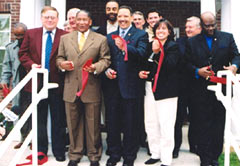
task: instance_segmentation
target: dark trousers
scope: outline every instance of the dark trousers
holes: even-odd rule
[[[223,146],[224,131],[225,121],[225,109],[221,102],[217,100],[217,99],[214,92],[209,91],[204,94],[195,97],[195,98],[192,102],[191,106],[194,113],[192,117],[192,121],[196,123],[194,127],[195,127],[198,132],[197,133],[198,141],[197,139],[198,154],[200,157],[201,163],[206,165],[211,163],[214,160],[218,160],[218,158],[222,152]]]
[[[106,108],[106,115],[108,124],[107,125],[107,136],[108,154],[117,161],[120,160],[121,156],[125,160],[129,161],[133,161],[136,159],[136,155],[138,150],[138,133],[137,126],[138,103],[138,99],[123,99],[118,89],[113,94],[111,98],[108,98],[108,101],[104,101],[107,103]],[[121,129],[123,133],[123,140],[121,140]]]
[[[61,95],[57,93],[57,89],[50,89],[49,92],[48,98],[41,101],[38,105],[38,151],[42,152],[46,154],[47,154],[48,150],[48,143],[47,126],[48,106],[50,106],[51,125],[52,149],[54,156],[63,156],[65,153],[65,147],[66,127],[65,108],[64,103],[62,99],[62,95]]]

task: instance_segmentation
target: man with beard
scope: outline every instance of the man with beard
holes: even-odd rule
[[[118,2],[114,0],[111,0],[106,3],[105,13],[106,11],[106,17],[107,19],[105,23],[104,21],[104,24],[100,26],[98,30],[95,32],[97,32],[103,35],[106,35],[112,32],[117,30],[118,28],[117,16],[119,8],[119,6]]]
[[[240,58],[238,50],[232,34],[216,30],[216,19],[212,12],[206,12],[201,15],[201,20],[202,32],[199,34],[189,39],[186,46],[186,64],[185,64],[189,78],[189,82],[191,86],[189,86],[190,93],[190,102],[191,108],[194,113],[191,120],[194,121],[198,124],[197,129],[198,133],[196,133],[198,137],[197,144],[197,152],[200,158],[201,166],[218,166],[218,160],[223,148],[223,143],[225,120],[225,108],[221,102],[217,100],[215,92],[207,90],[207,86],[213,84],[208,79],[208,77],[214,75],[220,70],[230,70],[235,74],[240,64]]]
[[[27,31],[27,27],[25,24],[21,23],[16,23],[14,26],[13,32],[16,40],[12,43],[7,44],[3,62],[1,78],[1,85],[3,89],[8,89],[10,86],[10,82],[12,83],[11,87],[14,88],[26,74],[25,70],[24,69],[19,60],[18,56],[19,48],[20,48],[26,31]],[[20,106],[24,107],[25,103],[30,100],[30,97],[26,97],[27,93],[23,90],[18,94],[17,94],[15,98],[13,99],[12,104],[14,106]],[[16,149],[20,148],[23,142],[31,129],[31,124],[28,120],[22,128],[21,131],[22,138],[20,143],[14,146],[15,150]],[[21,116],[24,112],[20,115]]]

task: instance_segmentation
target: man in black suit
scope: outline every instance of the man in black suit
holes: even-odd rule
[[[118,27],[117,16],[119,8],[119,6],[118,2],[114,0],[111,0],[107,2],[106,5],[105,9],[106,15],[107,20],[99,27],[100,28],[95,31],[101,34],[106,36],[108,34],[112,32],[117,30]]]
[[[235,74],[240,64],[240,58],[238,50],[232,34],[216,30],[216,20],[214,15],[210,12],[206,12],[201,15],[202,23],[201,21],[202,30],[201,34],[189,39],[186,48],[186,68],[190,78],[191,87],[189,86],[191,92],[190,97],[191,109],[195,112],[192,120],[199,124],[198,133],[198,140],[197,144],[198,148],[198,153],[201,162],[201,166],[218,166],[218,160],[223,148],[223,143],[225,120],[225,109],[222,103],[218,101],[214,92],[207,89],[207,85],[213,84],[205,79],[221,70],[230,70]]]
[[[107,162],[106,166],[115,166],[122,156],[124,160],[123,166],[133,166],[138,149],[138,135],[136,114],[138,114],[138,103],[141,91],[140,88],[140,78],[137,76],[140,69],[140,65],[139,61],[145,56],[148,40],[148,36],[146,32],[135,28],[132,24],[132,9],[127,6],[121,6],[119,10],[117,18],[120,29],[112,33],[107,36],[110,50],[111,60],[111,65],[105,73],[108,79],[106,82],[108,95],[112,96],[106,99],[107,106],[106,113],[108,122],[107,127],[107,138],[108,152],[110,156]],[[121,37],[125,40],[127,44],[125,48]],[[114,39],[112,35],[117,35],[122,36]],[[121,128],[123,132],[123,142],[121,139]]]
[[[188,110],[187,109],[189,106],[188,100],[189,98],[189,87],[187,75],[185,71],[180,69],[179,76],[180,85],[179,92],[177,116],[175,126],[175,146],[173,152],[173,158],[177,158],[179,153],[180,147],[182,143],[182,128],[184,121],[186,118],[188,114]],[[184,57],[186,44],[188,38],[192,37],[200,33],[202,29],[200,23],[200,18],[196,17],[197,16],[193,16],[186,19],[185,30],[186,36],[178,38],[177,42],[179,45],[179,47],[181,55],[181,59]],[[191,114],[189,111],[189,115],[188,118],[190,122],[189,126],[188,137],[190,149],[190,152],[195,153],[196,151],[195,143],[197,138],[195,134],[195,133],[199,131],[195,131],[194,125],[196,125],[193,121],[191,124]]]

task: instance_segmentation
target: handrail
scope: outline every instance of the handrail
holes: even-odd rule
[[[225,151],[224,164],[225,166],[229,166],[230,162],[230,147],[232,146],[234,149],[239,159],[240,159],[240,155],[239,144],[236,140],[235,136],[232,133],[231,129],[231,125],[234,124],[238,123],[239,119],[238,120],[234,114],[232,107],[232,92],[233,88],[234,90],[233,96],[236,93],[240,94],[240,82],[239,76],[235,76],[232,72],[228,70],[223,70],[225,71],[219,71],[217,74],[218,77],[226,76],[227,81],[226,86],[226,94],[225,96],[222,92],[222,85],[221,83],[217,83],[217,85],[212,85],[208,86],[208,89],[216,92],[217,99],[221,101],[226,109],[226,117],[225,126],[224,141],[225,145],[224,147]],[[234,125],[239,133],[240,133],[240,128],[238,125]]]
[[[0,154],[0,159],[4,153],[15,137],[16,133],[20,130],[31,114],[32,114],[32,129],[25,140],[24,141],[23,145],[21,147],[12,159],[12,160],[9,166],[15,166],[20,158],[22,154],[27,147],[31,140],[32,138],[32,157],[33,165],[36,166],[38,165],[37,158],[37,109],[37,105],[40,101],[40,100],[44,99],[48,97],[48,89],[54,88],[58,88],[58,84],[54,83],[48,83],[49,78],[49,74],[47,69],[43,69],[43,68],[38,69],[34,68],[26,75],[10,93],[3,100],[0,104],[0,113],[9,103],[20,91],[29,81],[31,78],[32,80],[32,103],[30,104],[25,112],[19,120],[15,126],[1,145],[0,148],[1,149]],[[42,73],[43,75],[43,88],[38,93],[37,90],[38,79],[37,77],[38,73]]]

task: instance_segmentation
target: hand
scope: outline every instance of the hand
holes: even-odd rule
[[[105,73],[108,78],[110,79],[114,79],[118,76],[117,75],[116,76],[117,72],[110,68],[108,68]]]
[[[32,64],[31,68],[32,66],[32,70],[34,68],[41,68],[41,65],[36,64]]]
[[[152,49],[155,54],[159,53],[160,51],[160,46],[158,40],[154,39],[152,45]]]
[[[70,71],[74,70],[74,65],[72,61],[64,61],[60,63],[60,67],[63,69],[68,70],[66,71]]]
[[[151,72],[148,71],[141,71],[139,72],[139,76],[141,79],[145,79],[148,78],[148,74]]]
[[[93,73],[96,69],[96,66],[93,64],[90,65],[92,66],[87,66],[83,68],[83,70],[89,72],[89,73]]]
[[[115,40],[115,44],[120,50],[124,51],[124,48],[123,41],[118,37],[113,40]]]
[[[215,73],[210,71],[209,66],[205,66],[207,67],[203,67],[198,70],[199,77],[200,76],[204,78],[208,78],[210,76],[215,75]]]
[[[8,89],[8,85],[6,83],[2,83],[1,85],[3,89]]]
[[[236,75],[237,69],[238,68],[234,65],[230,65],[232,66],[224,66],[222,67],[226,70],[230,70],[234,75]]]

